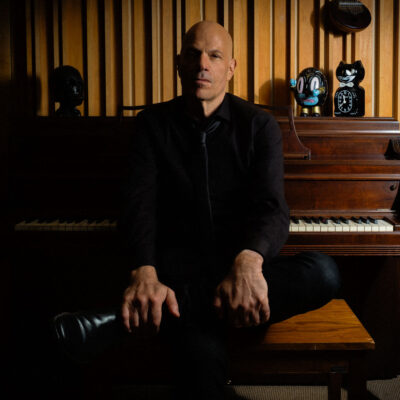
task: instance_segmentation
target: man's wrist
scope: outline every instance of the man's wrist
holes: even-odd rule
[[[258,252],[248,249],[244,249],[236,256],[233,265],[233,270],[237,271],[240,270],[245,270],[249,271],[262,272],[262,267],[264,260],[262,256]]]
[[[139,279],[154,280],[158,280],[157,272],[155,267],[151,265],[143,265],[131,271],[131,279]]]

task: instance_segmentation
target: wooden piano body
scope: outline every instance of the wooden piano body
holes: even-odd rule
[[[27,298],[16,302],[30,301],[45,310],[44,317],[62,311],[118,304],[126,278],[119,265],[118,238],[115,228],[115,221],[118,215],[118,194],[124,174],[130,133],[133,129],[133,118],[92,118],[58,119],[39,117],[33,119],[16,121],[10,141],[10,212],[9,227],[12,240],[9,245],[15,282],[22,287]],[[361,319],[377,343],[377,350],[371,356],[370,377],[394,376],[400,369],[400,238],[400,221],[396,213],[400,180],[400,164],[393,145],[400,136],[399,123],[391,118],[295,118],[295,132],[284,117],[277,117],[283,133],[285,151],[288,156],[285,162],[285,189],[292,216],[301,218],[366,217],[388,221],[394,230],[381,232],[366,231],[362,232],[292,232],[282,251],[283,255],[291,255],[301,251],[318,250],[334,256],[340,266],[343,278],[343,295]],[[299,151],[292,151],[292,143]]]

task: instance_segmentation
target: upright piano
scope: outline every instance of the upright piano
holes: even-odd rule
[[[335,256],[343,276],[343,295],[376,340],[377,350],[371,356],[370,377],[390,377],[400,372],[400,221],[398,213],[400,174],[400,155],[398,151],[400,137],[399,122],[391,118],[294,118],[294,125],[285,117],[277,117],[284,138],[286,197],[291,210],[291,225],[289,239],[281,251],[282,255],[292,255],[302,251],[316,250]],[[39,117],[15,122],[10,141],[10,186],[9,213],[10,247],[15,271],[27,270],[32,282],[40,275],[40,291],[51,288],[52,304],[51,312],[102,305],[118,300],[123,278],[116,284],[112,275],[118,270],[118,238],[115,228],[118,215],[118,197],[125,166],[130,133],[133,129],[134,118],[94,117],[69,119]]]

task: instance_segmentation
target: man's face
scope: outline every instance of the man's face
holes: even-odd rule
[[[232,46],[229,35],[221,26],[214,24],[199,24],[188,36],[183,45],[181,53],[178,60],[178,69],[182,84],[183,94],[188,95],[194,95],[198,100],[211,102],[215,100],[222,100],[224,96],[227,82],[232,78],[236,63],[232,56]]]

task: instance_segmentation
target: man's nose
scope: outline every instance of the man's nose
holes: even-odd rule
[[[209,57],[207,53],[206,52],[202,52],[200,55],[199,60],[199,64],[200,70],[208,70],[209,68]]]

